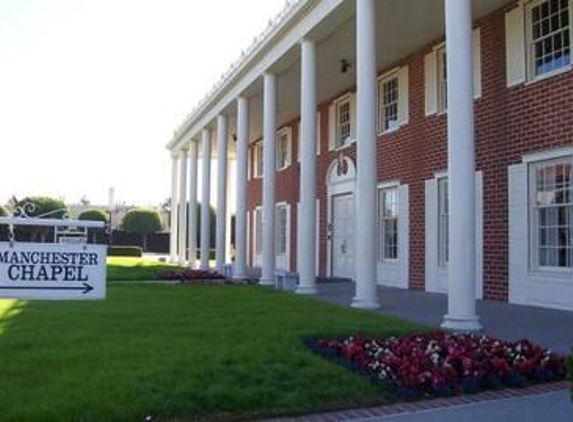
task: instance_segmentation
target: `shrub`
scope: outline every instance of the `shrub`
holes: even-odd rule
[[[135,246],[110,246],[108,249],[108,256],[123,257],[142,257],[143,252],[142,248]]]
[[[569,381],[573,382],[573,353],[567,360],[567,370],[569,375]],[[573,383],[572,386],[571,389],[571,399],[573,402],[573,385]],[[573,349],[570,350],[573,352]]]
[[[66,205],[62,200],[44,196],[30,196],[18,201],[15,207],[16,211],[13,215],[23,217],[22,210],[28,217],[40,217],[52,219],[63,219],[68,212]],[[47,237],[53,232],[53,229],[46,227],[33,227],[19,227],[15,230],[20,233],[25,233],[30,236],[32,241],[38,241],[45,242]]]
[[[161,222],[158,212],[152,209],[141,208],[137,208],[128,212],[123,218],[121,224],[121,228],[128,233],[142,235],[144,250],[147,250],[147,236],[161,230]]]
[[[106,223],[110,220],[107,212],[97,209],[87,210],[82,212],[78,217],[79,220],[86,221],[94,221]],[[96,243],[97,238],[97,234],[102,232],[105,229],[99,229],[89,229],[89,234],[91,235],[93,243]]]
[[[192,283],[211,282],[216,281],[223,282],[226,280],[224,276],[214,271],[197,270],[187,269],[169,269],[161,272],[160,277],[162,280],[179,281],[183,283]]]

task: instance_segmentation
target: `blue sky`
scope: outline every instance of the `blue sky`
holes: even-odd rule
[[[164,147],[175,129],[203,95],[285,4],[283,0],[0,0],[0,142],[3,160],[0,166],[0,204],[14,195],[44,194],[61,197],[70,202],[77,202],[84,195],[94,203],[106,203],[109,186],[114,186],[117,200],[130,203],[153,204],[163,201],[170,193],[170,158]]]

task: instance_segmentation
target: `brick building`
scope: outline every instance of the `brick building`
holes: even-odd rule
[[[475,314],[475,298],[573,310],[573,76],[571,59],[573,0],[415,0],[406,2],[395,0],[318,1],[303,0],[291,3],[182,125],[169,145],[174,160],[173,195],[179,199],[180,215],[187,215],[184,198],[197,201],[197,173],[210,174],[211,136],[217,137],[218,192],[227,192],[226,158],[232,149],[238,172],[231,178],[237,189],[235,277],[244,277],[246,267],[262,267],[261,284],[271,284],[277,270],[299,274],[299,293],[314,293],[316,276],[351,278],[356,282],[355,306],[366,308],[378,306],[376,284],[450,294],[446,328],[478,329],[480,320]],[[172,235],[172,255],[194,266],[198,245],[186,243],[187,233],[200,229],[184,221]],[[225,266],[226,193],[219,196],[217,268]],[[209,177],[203,177],[202,201],[209,200]],[[178,183],[191,164],[191,176]],[[203,158],[199,170],[198,150]]]

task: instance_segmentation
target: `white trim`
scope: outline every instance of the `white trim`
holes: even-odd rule
[[[437,220],[438,216],[437,212],[438,208],[438,179],[448,177],[448,171],[437,171],[432,179],[426,180],[425,185],[425,290],[429,292],[447,293],[448,279],[448,267],[441,267],[438,263],[438,235]],[[476,299],[482,299],[483,295],[483,238],[484,234],[483,225],[483,171],[476,171]]]
[[[409,286],[409,189],[408,185],[403,185],[398,181],[389,181],[377,183],[377,203],[380,204],[380,192],[386,189],[397,189],[398,201],[398,258],[393,260],[380,260],[380,253],[377,254],[377,283],[380,285],[407,289]],[[380,232],[378,225],[379,221],[377,223],[378,230],[377,233],[377,245],[381,245]],[[377,215],[378,220],[381,213],[379,209]]]
[[[541,81],[569,71],[573,68],[573,58],[571,48],[573,48],[573,0],[568,0],[569,17],[570,57],[570,63],[567,65],[539,75],[534,75],[534,56],[532,56],[531,45],[533,41],[532,29],[531,10],[545,2],[550,1],[551,0],[530,0],[523,3],[523,14],[525,35],[524,36],[525,67],[526,77],[526,85]]]
[[[284,254],[279,254],[278,244],[276,244],[276,252],[275,261],[277,270],[291,271],[291,207],[289,203],[285,201],[275,203],[275,213],[278,214],[278,213],[279,208],[284,208],[286,211],[286,250]],[[278,215],[275,218],[277,226],[275,232],[275,242],[279,243],[278,242],[279,236],[280,234],[278,228],[279,220]],[[280,261],[284,260],[284,262]]]
[[[262,222],[262,205],[256,206],[253,212],[253,267],[262,267],[262,244],[260,252],[257,252],[258,247],[257,236],[258,238],[257,221],[257,215],[260,215],[261,223],[261,232],[263,231],[262,228],[263,223]],[[261,238],[262,240],[263,233],[261,233]]]
[[[355,104],[356,96],[354,92],[348,92],[334,100],[329,107],[329,125],[330,129],[329,140],[329,149],[332,151],[341,151],[349,147],[356,142],[356,106]],[[350,136],[349,142],[339,145],[340,141],[338,138],[339,127],[338,114],[338,107],[344,103],[349,103],[349,114]]]
[[[573,155],[573,147],[566,147],[564,148],[556,149],[554,150],[544,151],[527,154],[522,157],[522,162],[527,164],[536,162],[541,161],[546,161]]]
[[[292,138],[293,140],[292,131],[292,127],[289,125],[277,130],[275,138],[275,150],[276,172],[280,172],[288,168],[292,165]],[[287,153],[285,166],[279,167],[278,152],[278,141],[281,136],[286,136],[287,142]]]
[[[509,302],[518,304],[529,305],[573,311],[573,279],[570,271],[539,271],[531,267],[531,250],[530,203],[529,199],[530,191],[530,165],[542,161],[550,161],[556,158],[563,158],[563,151],[569,148],[528,155],[528,160],[524,157],[523,162],[508,167],[508,210],[509,234],[508,238],[509,254],[509,275],[508,280]],[[549,157],[543,160],[538,158]]]

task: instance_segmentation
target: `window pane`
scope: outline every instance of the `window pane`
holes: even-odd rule
[[[533,246],[538,248],[538,266],[545,267],[573,268],[572,253],[573,246],[571,239],[573,231],[573,205],[571,192],[573,188],[571,172],[572,168],[571,159],[563,159],[535,165],[535,199],[532,204],[537,233],[537,245]]]
[[[569,1],[547,0],[539,5],[531,8],[531,32],[530,46],[529,50],[532,55],[531,60],[534,65],[534,77],[569,65],[571,61],[569,47],[570,42],[569,11]]]

